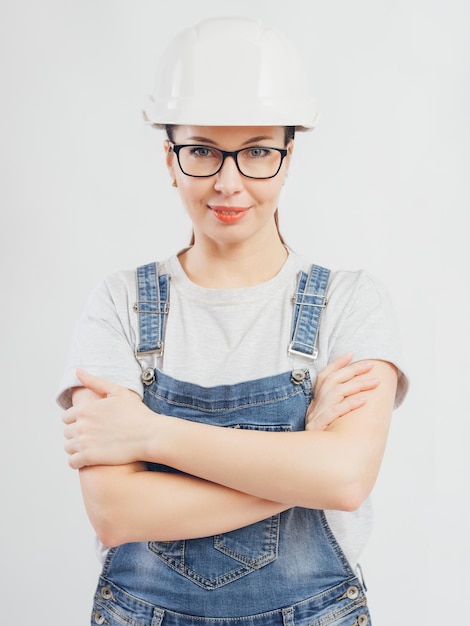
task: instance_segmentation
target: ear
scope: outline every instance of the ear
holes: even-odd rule
[[[174,164],[174,154],[171,148],[171,144],[167,138],[164,142],[165,161],[171,180],[174,181],[175,179]]]
[[[287,176],[289,169],[291,161],[294,148],[294,141],[292,138],[288,143],[286,147],[288,152],[286,159],[285,176]]]

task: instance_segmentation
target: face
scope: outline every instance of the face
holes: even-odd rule
[[[167,164],[171,178],[176,181],[183,202],[192,221],[196,244],[203,242],[214,245],[253,243],[261,242],[263,238],[278,237],[274,216],[282,187],[284,183],[293,147],[293,141],[285,146],[285,131],[283,127],[229,127],[177,126],[174,130],[174,144],[195,144],[230,151],[252,147],[263,147],[288,148],[288,154],[282,163],[280,171],[273,179],[251,179],[241,174],[233,158],[226,158],[221,170],[213,176],[202,178],[187,176],[180,169],[176,155],[170,148],[169,142],[165,142]]]

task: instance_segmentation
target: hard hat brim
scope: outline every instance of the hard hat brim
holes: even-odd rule
[[[142,113],[145,123],[162,129],[167,125],[225,126],[293,126],[300,131],[312,130],[315,126],[318,118],[313,99],[303,102],[286,99],[282,101],[265,98],[258,98],[254,101],[250,102],[245,99],[237,103],[236,108],[232,101],[230,108],[224,107],[223,100],[218,107],[212,98],[207,102],[190,98],[181,98],[156,100],[153,96],[148,96],[144,104]],[[236,109],[236,116],[231,112]]]

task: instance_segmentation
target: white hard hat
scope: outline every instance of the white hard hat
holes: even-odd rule
[[[295,48],[281,33],[254,20],[243,18],[211,18],[203,21],[191,28],[185,29],[168,45],[159,64],[153,92],[146,100],[143,112],[146,123],[159,127],[169,124],[186,124],[206,126],[294,126],[299,130],[308,130],[314,127],[317,116],[305,69]]]

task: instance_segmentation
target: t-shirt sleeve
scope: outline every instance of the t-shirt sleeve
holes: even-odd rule
[[[92,291],[88,299],[83,312],[77,324],[62,377],[57,392],[57,402],[64,409],[71,407],[71,388],[81,385],[75,374],[77,367],[137,392],[142,398],[141,368],[135,357],[136,327],[136,316],[133,310],[135,299],[135,283],[132,273],[121,272],[110,277]]]
[[[408,380],[404,368],[397,317],[387,290],[379,280],[366,272],[342,272],[332,280],[329,291],[327,308],[330,327],[328,353],[331,360],[349,351],[353,352],[354,360],[373,359],[388,361],[398,368],[398,384],[395,404],[396,408],[403,402],[408,388]]]

